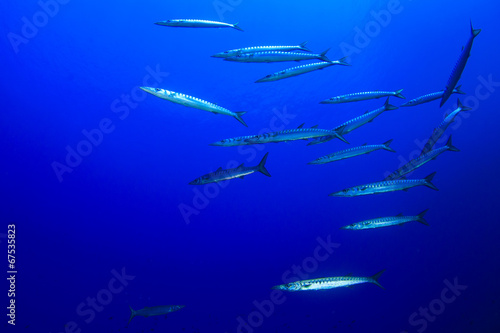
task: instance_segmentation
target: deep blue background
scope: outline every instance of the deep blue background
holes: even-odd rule
[[[448,130],[461,153],[447,152],[412,175],[419,178],[437,170],[435,181],[439,193],[423,187],[404,192],[356,198],[333,198],[326,195],[342,188],[380,180],[419,148],[415,141],[424,142],[449,109],[455,108],[456,94],[439,110],[439,102],[388,112],[347,136],[352,145],[380,143],[392,138],[397,155],[383,151],[326,165],[306,165],[309,160],[348,147],[338,140],[308,148],[303,141],[241,149],[208,146],[223,138],[254,134],[269,126],[276,110],[295,115],[286,128],[305,124],[328,129],[383,104],[383,100],[337,105],[319,105],[318,101],[340,94],[370,90],[403,90],[408,99],[442,89],[469,35],[469,19],[483,32],[477,37],[461,82],[468,96],[475,96],[480,76],[500,82],[498,2],[492,1],[400,1],[401,12],[391,16],[391,22],[349,59],[353,67],[338,66],[278,82],[255,84],[256,78],[297,64],[238,64],[208,57],[223,50],[256,45],[296,44],[308,40],[310,49],[319,52],[331,47],[331,60],[344,56],[340,45],[355,45],[356,27],[363,29],[374,22],[371,11],[387,10],[388,1],[236,1],[221,19],[212,1],[70,1],[15,53],[7,33],[21,34],[24,16],[30,20],[41,9],[35,0],[19,3],[2,2],[0,9],[2,60],[0,135],[2,139],[0,171],[2,178],[1,233],[6,233],[7,223],[16,223],[18,256],[17,330],[29,332],[63,332],[66,322],[75,321],[83,332],[137,332],[144,331],[193,332],[237,332],[237,316],[245,318],[255,309],[253,302],[269,299],[270,287],[280,283],[284,272],[313,254],[318,237],[329,237],[341,246],[309,276],[370,275],[387,268],[380,280],[386,291],[371,285],[320,292],[287,294],[287,300],[254,332],[417,332],[407,319],[442,293],[445,279],[469,286],[426,330],[430,332],[499,332],[499,225],[499,86],[470,113],[462,115]],[[246,110],[247,129],[232,118],[180,106],[149,96],[122,120],[111,109],[112,102],[141,84],[149,66],[169,73],[159,86],[211,101],[235,111]],[[186,224],[178,205],[193,205],[194,188],[186,183],[233,160],[255,166],[266,151],[270,151],[267,167],[273,178],[258,174],[232,181]],[[52,169],[53,161],[64,163],[67,145],[74,148],[85,138],[81,131],[95,129],[103,118],[111,119],[115,128],[61,183]],[[87,325],[75,307],[107,286],[114,270],[123,269],[136,278]],[[427,208],[429,227],[415,223],[400,227],[356,232],[339,230],[339,226],[379,216],[417,213]],[[198,18],[239,22],[245,33],[230,29],[180,29],[155,26],[153,22],[172,18]],[[134,308],[181,303],[187,307],[165,318],[135,318],[127,329],[128,304]],[[2,251],[6,251],[5,238],[0,238]],[[390,99],[397,106],[402,100]]]

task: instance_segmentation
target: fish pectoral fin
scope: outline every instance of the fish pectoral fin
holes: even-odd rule
[[[244,179],[244,176],[241,176],[237,178]]]
[[[345,287],[349,288],[353,288],[353,286],[351,285],[346,285]]]
[[[216,172],[224,170],[221,168],[223,167],[219,167],[216,171]]]
[[[408,192],[408,189],[403,189],[404,192]]]
[[[399,216],[397,217],[402,216],[403,216],[403,213],[400,213],[395,216]]]

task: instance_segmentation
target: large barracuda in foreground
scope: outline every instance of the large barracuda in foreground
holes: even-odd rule
[[[313,52],[306,47],[307,41],[295,46],[259,46],[243,48],[230,50],[215,54],[210,57],[219,58],[226,58],[242,54],[251,53],[263,52],[278,51],[287,52],[296,50],[300,50],[308,52]]]
[[[241,116],[247,112],[233,112],[215,104],[202,100],[198,98],[183,94],[159,88],[147,87],[140,87],[142,90],[160,98],[167,100],[171,102],[198,109],[218,114],[222,114],[234,117],[236,119],[245,126],[249,127],[248,126],[241,117]]]
[[[471,22],[470,24],[471,34],[467,43],[463,49],[455,66],[447,82],[445,90],[441,100],[440,106],[443,106],[448,99],[451,95],[455,87],[458,83],[465,67],[470,54],[474,39],[481,31],[481,29],[474,29]]]
[[[442,91],[438,92],[427,94],[411,100],[405,103],[400,105],[400,107],[405,107],[414,106],[430,102],[439,99],[443,96],[444,92],[445,91]],[[465,92],[461,91],[461,86],[457,86],[453,91],[453,93],[465,95]]]
[[[202,28],[233,28],[240,31],[245,31],[239,27],[238,23],[234,24],[230,24],[221,22],[205,20],[193,19],[171,19],[169,20],[156,22],[155,25],[174,27]]]
[[[321,101],[320,104],[336,104],[368,100],[394,96],[402,99],[406,98],[400,93],[404,90],[402,89],[395,91],[374,91],[354,93],[337,96]]]
[[[343,136],[344,135],[372,121],[384,112],[388,110],[395,110],[399,108],[388,103],[390,102],[388,97],[384,105],[384,106],[373,111],[369,111],[362,115],[358,117],[352,119],[338,126],[333,129]],[[334,138],[334,136],[325,136],[313,140],[307,145],[312,145],[326,142]]]
[[[262,52],[251,53],[241,54],[235,56],[224,58],[225,61],[241,62],[250,63],[263,63],[279,62],[296,61],[311,60],[318,59],[323,61],[330,62],[330,60],[326,55],[329,49],[319,54],[309,53],[287,52],[276,51]]]
[[[473,109],[463,106],[459,99],[457,99],[457,109],[456,109],[446,116],[439,126],[433,130],[433,132],[431,136],[426,143],[421,153],[423,155],[431,151],[434,146],[437,142],[442,136],[445,132],[447,128],[451,125],[458,114],[463,111],[469,111]]]
[[[325,61],[303,65],[290,68],[268,75],[256,81],[256,83],[267,82],[275,81],[287,78],[296,76],[314,71],[319,70],[335,65],[352,66],[345,61],[345,57],[341,59],[336,61],[325,62]]]
[[[259,164],[256,166],[250,167],[246,167],[242,164],[236,168],[223,170],[221,167],[214,172],[207,174],[196,179],[189,183],[191,185],[202,185],[210,183],[219,182],[236,178],[240,178],[242,179],[246,176],[255,172],[260,172],[266,176],[271,177],[271,176],[265,167],[266,160],[267,162],[268,153],[266,153]]]
[[[347,149],[330,154],[319,158],[307,164],[323,164],[358,156],[365,154],[369,154],[371,152],[382,149],[392,152],[396,152],[391,148],[389,146],[393,140],[392,139],[380,145],[367,145],[367,144],[357,147]]]
[[[416,216],[403,216],[403,213],[396,216],[378,218],[374,219],[367,220],[349,225],[339,228],[346,230],[358,230],[371,229],[401,225],[410,222],[416,221],[428,226],[428,224],[424,218],[424,216],[428,210],[425,210]]]
[[[341,197],[351,197],[375,194],[391,192],[398,191],[406,191],[411,188],[418,186],[426,186],[434,190],[438,190],[431,182],[436,172],[435,172],[422,179],[400,180],[394,180],[371,183],[348,188],[337,192],[331,193],[330,196]]]
[[[451,134],[446,144],[446,145],[440,148],[432,150],[431,151],[416,158],[410,161],[406,164],[386,177],[385,180],[391,180],[403,178],[407,174],[412,172],[418,168],[422,166],[428,162],[437,158],[441,154],[446,151],[452,151],[457,152],[460,150],[452,145],[452,139]]]
[[[320,278],[315,279],[303,280],[276,286],[271,288],[281,290],[294,292],[295,291],[320,290],[332,289],[340,287],[348,287],[359,284],[368,283],[372,283],[384,289],[380,284],[378,280],[385,271],[385,269],[370,277],[354,277],[349,275],[345,276]]]
[[[302,124],[296,129],[286,130],[261,134],[257,135],[238,137],[228,139],[224,139],[211,144],[213,146],[235,146],[246,145],[261,144],[283,142],[299,140],[306,140],[326,136],[336,137],[345,142],[348,143],[336,130],[319,129],[315,126],[310,128],[302,128]]]
[[[150,317],[151,316],[165,315],[169,313],[177,311],[185,307],[184,305],[168,305],[166,306],[146,307],[142,309],[134,311],[130,306],[131,314],[128,323],[129,324],[132,319],[136,316]]]

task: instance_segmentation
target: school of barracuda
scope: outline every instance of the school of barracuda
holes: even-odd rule
[[[336,138],[348,144],[345,135],[362,126],[369,123],[386,111],[399,109],[389,103],[390,97],[405,99],[402,93],[403,89],[392,91],[367,91],[350,93],[323,100],[319,104],[334,104],[365,101],[370,99],[387,98],[383,106],[347,121],[332,129],[320,129],[315,126],[305,129],[302,124],[298,128],[253,135],[223,139],[209,145],[226,147],[304,140],[309,141],[307,145],[321,144]],[[343,58],[332,62],[326,55],[329,49],[319,53],[314,53],[306,46],[307,41],[297,45],[253,46],[227,50],[211,56],[226,61],[245,63],[295,62],[312,60],[316,62],[289,68],[268,75],[254,82],[258,83],[276,81],[324,69],[333,65],[352,66]],[[384,179],[367,184],[354,186],[331,193],[335,197],[353,197],[399,191],[407,191],[413,187],[424,186],[438,190],[431,182],[437,172],[433,172],[423,179],[405,179],[406,175],[416,170],[446,151],[460,151],[452,145],[450,134],[446,145],[433,149],[435,145],[444,134],[459,112],[472,110],[462,105],[458,98],[456,109],[448,115],[434,130],[423,149],[421,155],[396,170]],[[441,107],[452,94],[465,94],[458,83],[469,57],[474,39],[482,30],[473,28],[471,22],[469,39],[464,47],[443,91],[434,92],[413,99],[398,106],[403,107],[415,106],[441,99]],[[288,291],[324,290],[364,283],[371,283],[381,287],[378,280],[385,269],[372,276],[364,277],[354,277],[350,275],[303,280],[276,286],[271,288]],[[247,126],[241,117],[246,112],[234,112],[196,97],[159,88],[140,87],[145,91],[162,99],[188,107],[230,116]],[[242,164],[234,169],[217,169],[188,183],[194,185],[202,185],[246,176],[256,172],[271,176],[265,167],[267,152],[257,166],[246,167]],[[353,223],[339,228],[345,230],[355,230],[376,229],[405,224],[414,221],[429,225],[423,217],[428,209],[415,216],[400,215],[372,219]],[[308,164],[323,164],[367,154],[379,150],[395,151],[389,146],[393,139],[381,144],[368,144],[335,152],[318,158]],[[232,28],[243,32],[239,25],[220,22],[194,19],[172,19],[154,23],[159,26],[190,28]],[[181,309],[183,305],[144,308],[137,311],[131,310],[130,320],[135,316],[144,316],[161,315]]]

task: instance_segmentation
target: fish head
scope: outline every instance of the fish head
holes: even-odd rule
[[[188,183],[190,185],[202,185],[206,184],[209,179],[209,177],[208,175],[204,175],[204,176],[198,178]]]
[[[330,194],[330,196],[341,197],[349,197],[356,196],[360,191],[359,187],[354,187],[350,188],[347,188],[337,192]]]
[[[172,91],[169,91],[165,89],[152,87],[140,87],[140,89],[146,92],[161,98],[167,99],[173,97],[174,97],[178,94]]]
[[[170,26],[175,22],[172,20],[165,20],[167,21],[162,21],[156,22],[153,24],[164,26]]]
[[[355,223],[353,224],[347,225],[340,228],[342,230],[352,230],[356,229],[356,225]]]
[[[298,282],[293,282],[291,283],[284,284],[282,285],[278,285],[271,288],[273,289],[288,291],[297,291],[302,289],[301,284]]]
[[[254,82],[257,83],[273,81],[278,75],[279,77],[279,73],[275,73],[267,75],[266,76]]]
[[[230,139],[224,139],[210,144],[208,145],[215,146],[234,146],[243,144],[241,139],[232,138]]]
[[[226,51],[218,53],[217,53],[211,56],[211,57],[218,58],[226,58],[234,56],[238,54],[238,52],[236,52],[229,50],[230,51]]]

